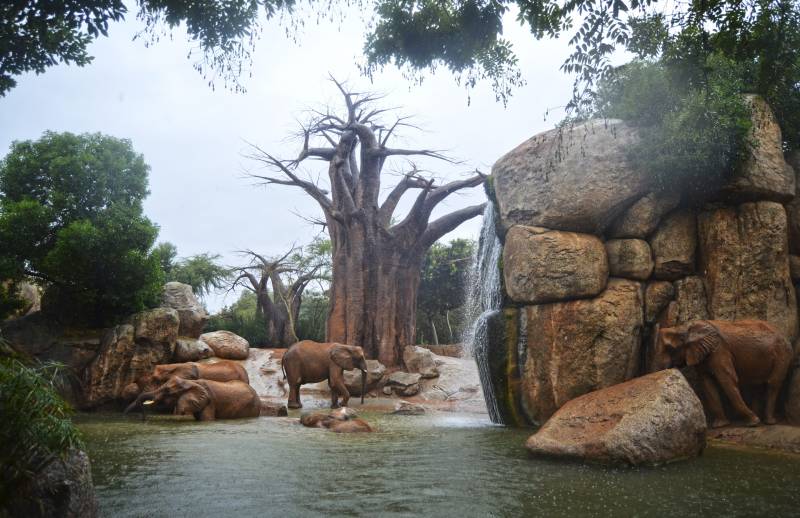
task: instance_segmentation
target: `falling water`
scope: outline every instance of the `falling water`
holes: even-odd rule
[[[480,236],[478,249],[474,257],[468,285],[467,310],[468,321],[474,322],[466,331],[463,341],[465,345],[465,353],[474,357],[477,363],[483,392],[489,414],[492,422],[503,424],[503,419],[497,401],[492,381],[489,363],[489,342],[488,324],[489,318],[500,310],[502,303],[502,297],[499,261],[502,247],[495,229],[495,211],[491,200],[487,205],[483,215],[483,225]]]

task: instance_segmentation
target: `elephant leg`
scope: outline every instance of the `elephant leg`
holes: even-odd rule
[[[339,408],[338,399],[338,392],[336,387],[334,386],[330,386],[331,392],[331,407],[332,409]]]
[[[767,382],[766,393],[765,423],[771,425],[776,423],[775,413],[777,401],[780,393],[790,365],[790,361],[786,361],[780,363],[773,372]]]
[[[211,421],[215,420],[215,410],[213,404],[208,404],[202,411],[195,414],[195,419],[199,421]]]
[[[730,423],[725,415],[720,398],[719,391],[713,378],[706,374],[702,374],[701,376],[703,387],[703,392],[705,396],[707,405],[712,416],[711,427],[716,428],[729,425]]]
[[[749,409],[744,401],[738,388],[735,375],[732,375],[732,366],[723,370],[715,372],[715,376],[719,384],[732,405],[737,414],[744,418],[746,426],[757,426],[760,422],[758,416]]]
[[[350,395],[348,390],[343,380],[344,379],[340,379],[335,382],[336,392],[340,395],[342,399],[341,406],[346,407],[348,403]]]
[[[299,392],[301,384],[299,383],[290,383],[290,387],[288,400],[287,407],[291,409],[295,409],[302,408],[302,405],[300,401]]]

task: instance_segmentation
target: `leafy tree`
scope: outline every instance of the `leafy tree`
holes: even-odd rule
[[[206,331],[228,330],[248,340],[251,346],[258,347],[265,347],[270,345],[267,335],[267,324],[263,316],[257,312],[257,300],[254,292],[244,290],[237,301],[231,305],[210,316],[209,320],[206,326]]]
[[[221,255],[206,253],[198,254],[175,261],[174,254],[168,263],[164,259],[173,251],[174,246],[169,243],[162,243],[156,248],[156,252],[160,254],[167,281],[175,281],[190,285],[194,293],[200,297],[204,297],[213,291],[221,289],[228,285],[231,274],[231,269],[220,264]]]
[[[300,308],[296,326],[296,333],[299,340],[313,340],[319,342],[325,342],[326,323],[330,302],[329,295],[325,292],[317,290],[311,290],[303,294],[303,302]]]
[[[425,255],[417,299],[417,339],[423,343],[439,343],[439,328],[448,331],[446,335],[448,342],[453,343],[461,333],[460,324],[460,314],[454,327],[450,313],[463,306],[466,301],[467,284],[475,245],[474,241],[465,239],[454,239],[449,244],[435,243]]]
[[[14,354],[0,337],[0,413],[3,417],[0,421],[0,514],[4,514],[4,507],[14,498],[19,499],[25,484],[33,479],[49,462],[68,453],[69,449],[82,447],[80,436],[70,419],[71,409],[58,394],[54,385],[60,367],[56,364],[30,365]]]
[[[161,268],[165,276],[167,281],[172,280],[171,276],[177,257],[177,247],[173,244],[169,242],[163,242],[158,244],[154,248],[153,253],[158,257]]]
[[[61,318],[80,324],[105,325],[124,315],[156,304],[159,298],[163,279],[158,257],[151,251],[158,229],[142,213],[142,200],[147,194],[147,167],[142,156],[134,151],[130,141],[99,134],[47,133],[37,141],[13,142],[10,153],[0,162],[0,273],[9,284],[30,276],[44,287],[43,308]],[[14,292],[6,290],[0,303],[2,307],[13,305]]]

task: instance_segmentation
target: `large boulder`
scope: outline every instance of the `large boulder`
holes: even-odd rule
[[[92,478],[89,456],[81,450],[74,449],[67,452],[65,458],[57,457],[50,462],[37,474],[30,484],[17,491],[6,504],[6,511],[12,516],[31,518],[46,517],[83,518],[93,518],[99,515]]]
[[[368,392],[377,388],[384,376],[386,369],[384,365],[377,360],[366,360],[367,366],[367,371],[366,390]],[[361,396],[361,371],[354,369],[352,370],[347,370],[343,372],[344,381],[350,395]]]
[[[189,362],[193,362],[208,358],[214,355],[213,351],[208,344],[198,339],[183,337],[177,339],[173,357],[173,362],[178,363]]]
[[[787,202],[795,196],[795,174],[790,165],[785,162],[783,150],[783,141],[780,127],[769,105],[760,96],[748,95],[746,99],[752,111],[752,126],[747,139],[747,152],[746,157],[723,187],[722,191],[729,196],[740,201],[761,200],[770,200],[780,202]]]
[[[221,330],[202,334],[200,340],[208,345],[214,352],[214,356],[224,359],[237,360],[243,360],[247,359],[249,352],[249,343],[246,339],[226,330]]]
[[[591,299],[531,306],[524,308],[526,323],[526,355],[520,386],[522,408],[531,423],[541,424],[569,400],[592,391],[628,380],[637,373],[643,324],[643,297],[641,285],[637,282],[619,279],[611,279],[606,290],[598,297]]]
[[[652,273],[654,264],[650,247],[646,241],[639,239],[613,239],[605,243],[608,259],[609,272],[611,276],[631,279],[636,280],[647,280]]]
[[[723,207],[702,212],[699,216],[699,226],[701,269],[704,273],[710,317],[723,320],[755,319],[768,321],[783,331],[790,340],[797,336],[797,303],[789,269],[786,211],[780,203],[765,201],[744,203],[736,207]]]
[[[654,261],[654,277],[663,280],[675,280],[694,272],[695,264],[695,256],[697,245],[697,231],[696,216],[691,211],[679,210],[668,215],[662,222],[650,240]]]
[[[595,296],[605,288],[608,277],[608,264],[605,247],[600,239],[591,235],[571,232],[551,231],[542,228],[517,225],[508,231],[503,252],[503,271],[506,291],[515,302],[526,303],[550,302]]]
[[[560,457],[614,465],[652,465],[698,456],[705,447],[706,420],[701,402],[679,371],[672,369],[658,372],[578,397],[567,403],[535,434],[526,441],[526,448],[536,456]]]
[[[689,276],[674,283],[674,289],[675,291],[674,300],[670,302],[659,323],[665,327],[678,325],[695,320],[704,320],[710,318],[704,281],[699,276]]]
[[[786,206],[790,251],[794,254],[800,255],[800,196],[796,196]],[[796,150],[787,156],[787,161],[794,170],[796,182],[796,191],[798,187],[797,180],[797,175],[800,174],[800,151]]]
[[[645,323],[653,323],[661,312],[667,307],[669,303],[673,300],[675,292],[673,284],[667,281],[652,281],[647,284],[644,295],[645,313]]]
[[[639,139],[633,128],[618,120],[594,120],[568,128],[555,129],[532,137],[499,159],[492,168],[493,183],[502,227],[507,229],[516,224],[545,227],[552,229],[599,234],[629,206],[652,189],[653,177],[642,170],[634,169],[626,160],[627,151]]]
[[[155,310],[138,314],[134,320],[136,325],[124,324],[107,330],[102,339],[99,352],[84,372],[83,395],[82,406],[90,408],[129,397],[131,393],[125,388],[135,383],[137,379],[151,372],[156,365],[172,362],[179,323],[175,310],[160,308]]]
[[[419,392],[421,375],[418,373],[410,373],[398,371],[389,375],[384,388],[384,393],[387,395],[414,396]]]
[[[611,238],[635,238],[644,239],[654,232],[663,216],[677,207],[680,202],[680,195],[676,193],[667,191],[650,192],[637,201],[622,214],[614,223],[609,232]]]
[[[439,372],[436,365],[434,354],[429,350],[415,345],[405,346],[403,353],[403,361],[408,372],[413,373],[419,373],[423,379],[429,379],[439,377]]]
[[[198,338],[201,334],[208,320],[208,316],[205,309],[194,294],[190,285],[177,282],[168,282],[164,287],[162,302],[163,306],[177,310],[180,318],[180,335],[192,338]]]

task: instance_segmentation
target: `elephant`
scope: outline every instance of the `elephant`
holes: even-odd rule
[[[172,376],[178,376],[184,379],[191,380],[203,379],[223,382],[238,380],[249,384],[249,378],[245,369],[238,362],[227,360],[221,360],[214,363],[198,363],[192,362],[156,365],[151,373],[142,376],[124,388],[123,399],[130,401],[142,393],[154,390],[165,382]]]
[[[341,406],[347,406],[350,395],[345,385],[343,371],[357,368],[362,371],[362,382],[361,401],[363,405],[367,374],[367,366],[362,347],[333,343],[318,343],[307,339],[293,344],[285,353],[282,360],[282,368],[289,385],[288,408],[294,409],[302,407],[299,394],[300,386],[307,383],[316,383],[327,379],[331,390],[331,408],[339,408],[338,397],[342,398]]]
[[[157,404],[165,400],[175,401],[174,415],[193,415],[196,420],[207,421],[218,419],[229,419],[255,417],[260,416],[261,402],[255,390],[248,384],[239,380],[222,382],[209,380],[188,380],[177,376],[173,376],[156,390],[142,393],[125,410],[125,414],[143,405],[146,400],[152,400]]]
[[[715,428],[730,424],[724,412],[717,387],[719,385],[736,413],[743,417],[747,426],[757,426],[760,422],[759,417],[746,405],[739,390],[739,386],[766,385],[765,424],[775,424],[776,402],[791,363],[793,354],[792,347],[784,335],[770,323],[758,320],[723,321],[719,320],[701,320],[658,330],[654,358],[654,371],[671,367],[696,366],[701,379],[707,405],[712,416],[711,426]]]
[[[346,407],[343,407],[328,414],[318,412],[302,414],[300,418],[300,423],[304,426],[308,427],[325,428],[336,433],[349,433],[370,432],[374,431],[370,425],[362,419],[358,418],[356,414]]]

